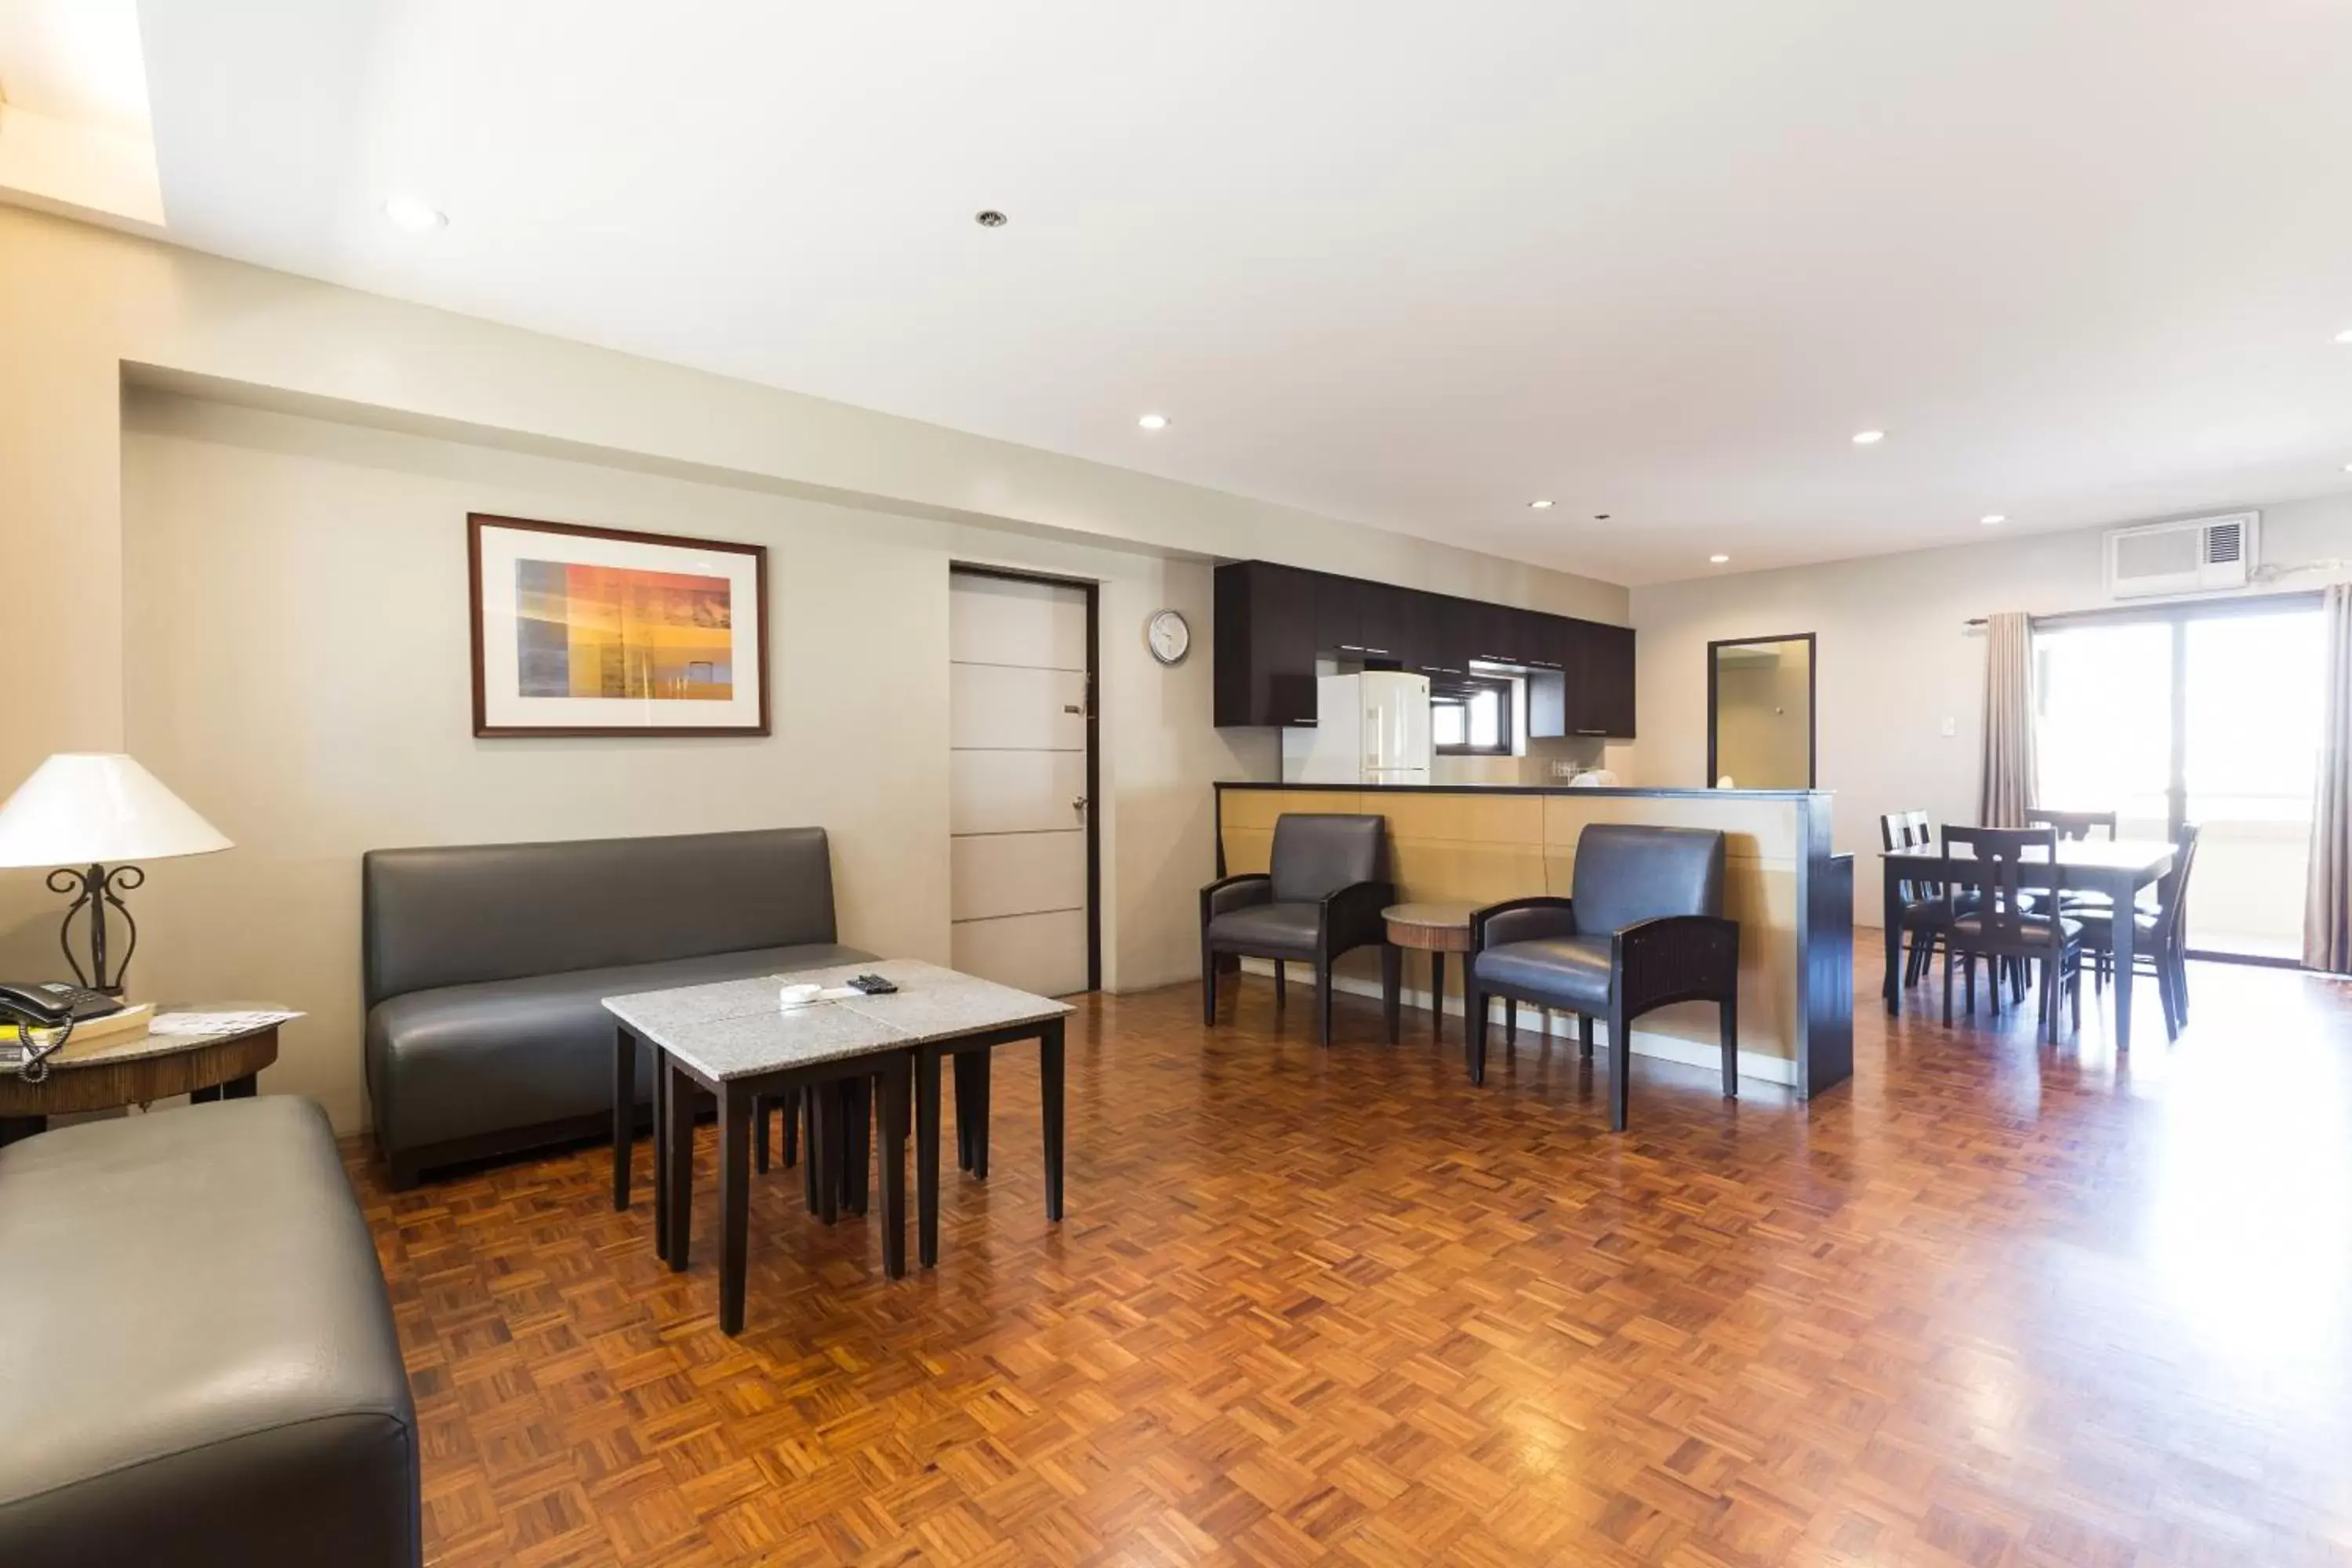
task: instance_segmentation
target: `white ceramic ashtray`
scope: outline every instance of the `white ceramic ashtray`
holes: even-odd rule
[[[790,1010],[806,1006],[818,1000],[822,993],[822,987],[814,984],[783,984],[780,989],[779,999],[782,1009]]]

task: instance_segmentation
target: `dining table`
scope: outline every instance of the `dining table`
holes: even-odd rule
[[[2059,839],[2053,856],[2030,849],[2018,868],[2021,889],[2051,892],[2093,892],[2105,894],[2118,911],[2131,910],[2140,890],[2152,885],[2172,868],[2176,846],[2160,839]],[[1882,852],[1886,934],[1885,998],[1889,1016],[1900,1016],[1902,997],[1901,966],[1905,931],[1903,885],[1978,887],[1969,846],[1951,846],[1949,854],[1931,844]],[[2129,1049],[2137,921],[2122,917],[2112,921],[2115,973],[2121,978],[2116,989],[2115,1028],[2117,1049]]]

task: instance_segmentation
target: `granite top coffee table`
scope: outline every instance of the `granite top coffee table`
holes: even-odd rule
[[[688,1266],[694,1086],[719,1100],[721,1214],[721,1329],[740,1332],[747,1260],[751,1127],[753,1102],[840,1080],[870,1076],[880,1089],[883,1248],[886,1273],[904,1274],[905,1151],[910,1068],[922,1101],[917,1139],[926,1238],[937,1235],[938,1063],[940,1057],[1034,1037],[1041,1045],[1047,1217],[1062,1218],[1063,1037],[1069,1005],[916,960],[892,960],[606,998],[603,1005],[617,1019],[614,1118],[615,1203],[626,1207],[635,1097],[635,1049],[640,1039],[656,1053],[656,1244],[674,1269]],[[898,985],[897,994],[825,998],[792,1009],[779,1004],[782,985],[812,984],[831,990],[870,972]],[[934,1241],[925,1249],[925,1264],[935,1259]]]

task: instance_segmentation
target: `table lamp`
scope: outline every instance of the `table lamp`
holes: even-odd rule
[[[144,874],[135,861],[205,854],[229,848],[232,843],[129,755],[118,753],[61,753],[50,756],[0,807],[0,868],[53,867],[47,881],[53,891],[74,894],[60,927],[60,944],[79,983],[118,996],[136,944],[136,928],[120,894],[142,886]],[[109,909],[117,913],[129,938],[110,973],[108,944]],[[89,969],[86,973],[72,941],[73,922],[86,912]]]

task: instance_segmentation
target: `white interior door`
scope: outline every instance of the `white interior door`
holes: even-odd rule
[[[1087,788],[1089,743],[1087,593],[1076,586],[957,573],[950,578],[950,789],[952,954],[955,968],[1034,993],[1059,996],[1088,985]]]

